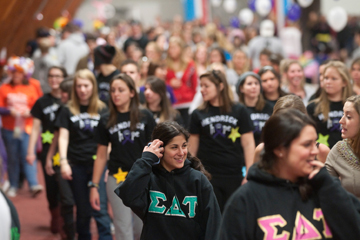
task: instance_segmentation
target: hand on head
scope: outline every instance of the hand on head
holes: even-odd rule
[[[163,143],[163,142],[158,139],[156,139],[149,145],[151,146],[146,146],[143,151],[144,152],[150,152],[156,155],[159,159],[163,157],[164,148],[162,147]]]

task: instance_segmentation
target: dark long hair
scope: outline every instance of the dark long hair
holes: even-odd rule
[[[304,127],[309,125],[314,127],[316,130],[316,125],[310,117],[296,109],[284,109],[273,115],[268,119],[265,125],[262,130],[262,137],[264,144],[264,150],[261,159],[258,164],[259,168],[263,169],[267,171],[271,171],[278,159],[273,151],[279,147],[284,147],[288,149],[295,138],[299,137],[299,136]],[[307,199],[312,190],[310,185],[307,182],[307,177],[303,177],[299,179],[299,187],[301,196],[303,200]]]
[[[287,93],[282,90],[281,87],[281,81],[279,73],[271,66],[265,66],[259,70],[258,75],[261,77],[265,73],[269,71],[272,72],[279,83],[278,89],[279,97],[281,97],[287,95]],[[263,96],[266,100],[266,97],[264,91],[263,92]]]
[[[190,136],[190,135],[188,131],[176,122],[174,121],[164,121],[166,122],[159,123],[154,129],[152,135],[152,140],[157,139],[161,140],[163,143],[163,147],[165,147],[173,138],[182,134],[187,142]],[[203,165],[200,160],[196,157],[191,156],[191,155],[188,151],[187,155],[187,159],[191,162],[191,167],[199,171],[205,175],[210,181],[211,177],[210,173],[206,171]]]
[[[139,98],[138,93],[137,93],[135,84],[132,78],[126,74],[120,73],[112,78],[109,84],[110,86],[110,96],[111,94],[111,89],[112,85],[115,80],[122,80],[126,84],[130,91],[134,93],[134,95],[131,99],[129,108],[130,114],[130,128],[132,131],[136,130],[136,126],[139,121],[140,117],[139,102]],[[110,97],[109,102],[109,107],[110,115],[108,123],[107,122],[107,127],[111,127],[115,125],[117,122],[117,115],[118,111],[116,106],[115,105],[112,100],[112,97]]]
[[[160,97],[161,101],[160,102],[160,107],[161,109],[159,118],[161,123],[162,122],[166,120],[174,120],[177,114],[176,110],[172,108],[169,98],[167,97],[166,86],[165,82],[158,78],[154,76],[151,76],[147,78],[145,85],[149,85],[150,89],[155,93],[157,93]],[[146,103],[147,109],[148,107],[149,109],[147,101]]]

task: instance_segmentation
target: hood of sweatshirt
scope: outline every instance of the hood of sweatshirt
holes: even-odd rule
[[[78,32],[80,33],[74,33],[70,34],[68,38],[67,39],[72,42],[79,45],[82,44],[86,43],[85,42],[85,39],[82,33]]]

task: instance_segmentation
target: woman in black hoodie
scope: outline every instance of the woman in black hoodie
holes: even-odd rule
[[[172,240],[179,239],[196,240],[204,239],[208,240],[215,239],[220,221],[221,217],[219,207],[211,185],[207,178],[209,175],[204,168],[199,159],[191,156],[188,152],[187,146],[189,135],[187,131],[176,122],[163,122],[156,126],[152,135],[153,142],[145,147],[141,158],[136,161],[123,184],[118,187],[115,191],[123,201],[125,205],[129,207],[142,219],[144,224],[141,239],[163,239]]]
[[[219,232],[219,240],[233,239],[322,239],[326,238],[333,239],[357,239],[360,235],[360,203],[356,197],[346,192],[341,186],[339,181],[331,177],[326,170],[323,163],[314,159],[318,151],[316,144],[317,136],[314,123],[309,117],[297,110],[287,109],[275,114],[268,120],[263,129],[264,151],[261,160],[250,168],[248,175],[248,183],[235,192],[226,206]]]

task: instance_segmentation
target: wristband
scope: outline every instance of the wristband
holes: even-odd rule
[[[91,181],[89,181],[87,185],[89,188],[94,188],[92,187],[99,188],[99,184],[95,183],[94,183]]]

